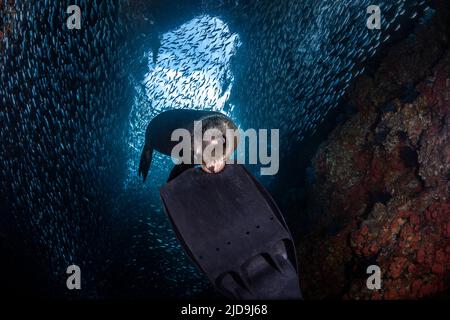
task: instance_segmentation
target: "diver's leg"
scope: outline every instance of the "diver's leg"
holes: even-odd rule
[[[168,182],[174,179],[182,173],[187,170],[194,167],[196,165],[192,164],[178,164],[180,165],[175,165],[175,166],[171,171],[169,177],[167,181]]]

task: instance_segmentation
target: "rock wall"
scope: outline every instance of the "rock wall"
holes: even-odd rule
[[[333,130],[325,142],[320,145],[312,160],[314,181],[307,186],[307,208],[302,212],[312,224],[311,230],[300,238],[297,244],[301,271],[301,285],[306,298],[388,299],[417,298],[447,295],[450,288],[450,220],[449,197],[450,157],[449,130],[450,96],[449,6],[441,2],[432,21],[392,47],[386,55],[378,59],[365,75],[356,80],[347,102],[358,110],[351,118]],[[373,291],[366,288],[366,267],[378,264],[382,273],[382,289]]]

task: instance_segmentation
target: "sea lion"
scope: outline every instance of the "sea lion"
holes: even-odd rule
[[[181,109],[165,111],[159,114],[151,120],[146,129],[145,141],[141,156],[139,168],[139,176],[142,176],[145,183],[152,160],[153,150],[170,156],[174,147],[180,142],[178,141],[172,141],[171,137],[173,132],[177,129],[187,129],[192,137],[194,137],[194,123],[201,120],[201,130],[202,137],[207,130],[214,129],[221,133],[221,137],[215,136],[202,142],[201,146],[194,146],[194,139],[192,139],[191,152],[189,163],[181,163],[175,166],[170,175],[169,180],[173,179],[184,171],[195,166],[195,160],[209,145],[223,143],[223,154],[206,157],[202,156],[201,161],[201,166],[204,171],[210,173],[217,173],[223,170],[226,161],[231,155],[236,148],[238,142],[237,127],[231,119],[222,113],[214,111],[196,110]],[[227,130],[233,130],[234,134],[231,146],[227,140]]]

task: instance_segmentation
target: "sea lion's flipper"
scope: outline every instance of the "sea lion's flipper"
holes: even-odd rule
[[[148,142],[146,142],[142,151],[140,160],[139,169],[139,176],[143,176],[143,181],[144,183],[146,179],[148,174],[152,159],[153,148],[151,144]]]
[[[186,164],[182,163],[182,164],[175,165],[175,166],[171,171],[168,178],[167,182],[169,182],[174,179],[182,173],[187,170],[195,166],[196,165],[190,164]]]

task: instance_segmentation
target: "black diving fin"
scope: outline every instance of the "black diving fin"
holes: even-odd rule
[[[241,165],[227,165],[220,174],[208,174],[197,168],[189,168],[161,188],[161,196],[167,213],[182,245],[195,264],[203,271],[218,291],[230,298],[239,299],[301,299],[295,250],[292,238],[281,213],[273,200],[261,184]]]

